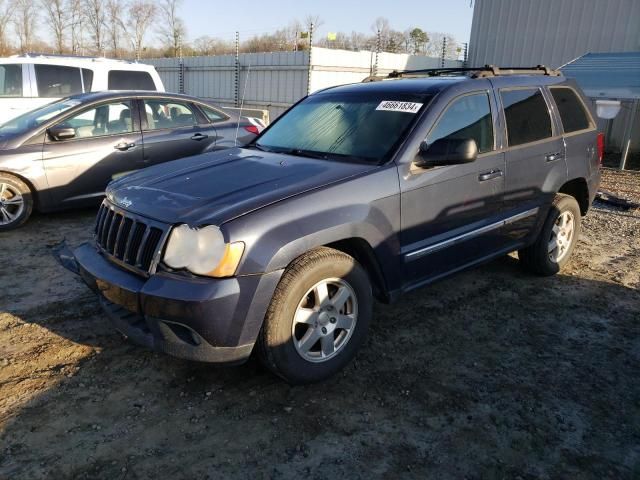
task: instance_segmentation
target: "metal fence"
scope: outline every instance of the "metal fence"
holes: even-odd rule
[[[250,53],[201,57],[145,59],[144,62],[155,66],[161,77],[167,91],[180,92],[214,101],[220,105],[268,110],[272,120],[303,96],[319,89],[341,84],[359,82],[374,71],[383,74],[396,70],[440,67],[442,59],[413,55],[370,52],[366,51],[356,52],[313,47],[310,51],[264,53]],[[462,62],[455,60],[445,60],[445,66],[461,66]]]

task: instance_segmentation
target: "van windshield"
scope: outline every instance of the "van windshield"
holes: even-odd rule
[[[48,120],[80,104],[80,100],[64,99],[46,105],[26,113],[0,125],[0,134],[17,134],[24,133],[39,126]]]
[[[428,95],[375,92],[363,94],[363,92],[332,93],[328,92],[310,96],[294,107],[262,134],[253,145],[257,148],[269,151],[316,158],[364,162],[377,164],[388,160],[417,118],[418,114],[432,97]]]

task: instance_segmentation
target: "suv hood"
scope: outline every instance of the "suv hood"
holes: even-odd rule
[[[376,165],[371,165],[306,158],[239,148],[235,148],[190,157],[144,169],[112,182],[107,188],[107,199],[121,208],[166,223],[186,223],[193,227],[206,224],[220,225],[230,219],[292,196],[375,169]]]

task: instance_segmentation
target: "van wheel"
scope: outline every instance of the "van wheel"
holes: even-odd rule
[[[525,268],[533,273],[543,276],[548,276],[558,273],[569,261],[580,233],[581,227],[581,215],[578,203],[571,195],[557,194],[554,199],[547,218],[537,239],[534,244],[518,252],[518,256],[521,263]]]
[[[352,359],[365,338],[372,314],[373,299],[371,284],[367,273],[353,258],[337,250],[323,247],[309,252],[294,260],[285,271],[277,287],[267,312],[257,343],[257,354],[265,366],[291,384],[302,384],[320,381],[337,373]]]
[[[32,213],[33,205],[33,198],[32,193],[28,185],[18,178],[10,174],[0,173],[0,231],[5,231],[14,229],[25,223]]]

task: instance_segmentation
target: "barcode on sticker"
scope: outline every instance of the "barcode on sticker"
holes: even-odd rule
[[[391,111],[411,113],[416,114],[423,105],[422,103],[394,101],[382,101],[375,110],[386,111]]]

